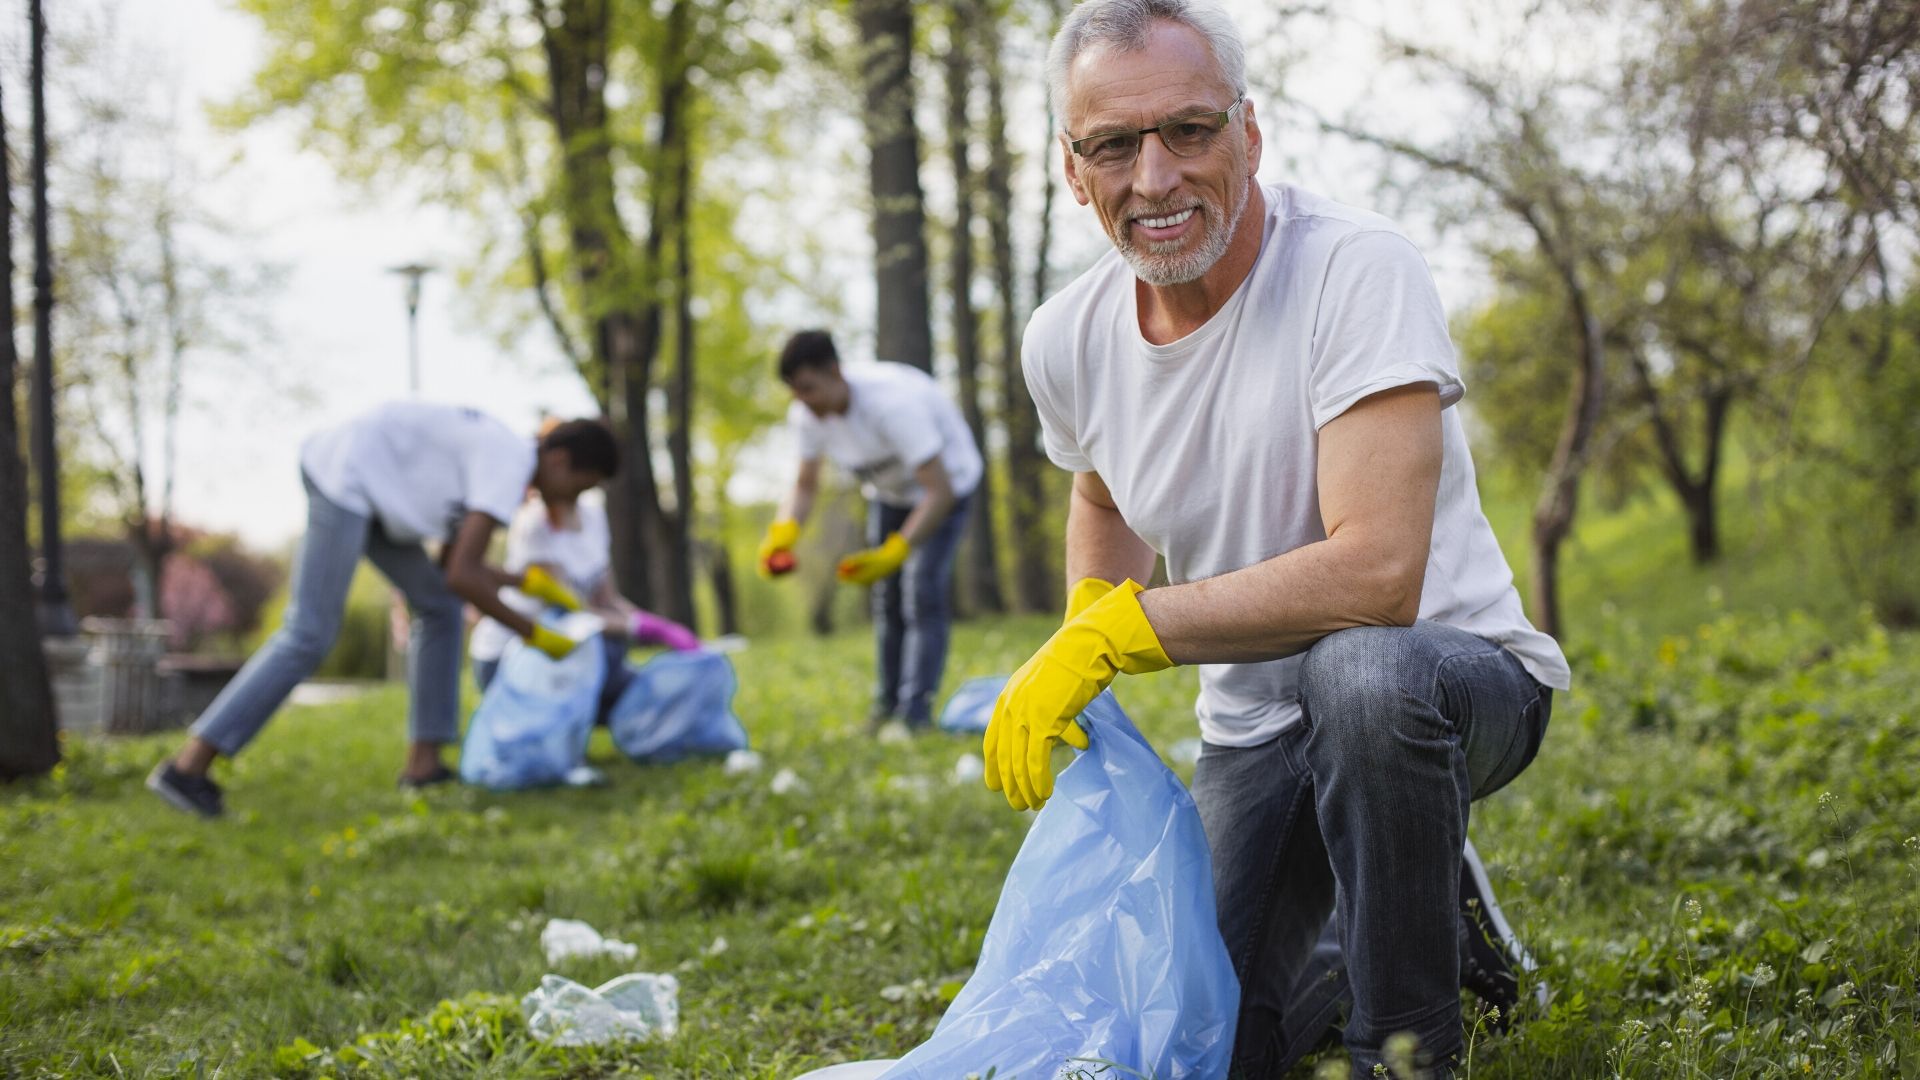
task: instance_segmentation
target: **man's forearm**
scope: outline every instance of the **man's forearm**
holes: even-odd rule
[[[449,575],[448,582],[450,589],[485,615],[502,624],[519,636],[524,638],[532,632],[533,622],[504,603],[499,597],[498,590],[503,587],[517,586],[520,578],[489,566],[480,566],[469,569],[466,573]]]
[[[920,499],[902,525],[900,533],[911,545],[918,546],[931,536],[948,517],[957,501],[950,492],[930,492]]]
[[[1392,557],[1356,542],[1329,539],[1305,546],[1237,571],[1190,583],[1150,590],[1140,595],[1141,606],[1168,656],[1180,664],[1260,662],[1300,653],[1331,632],[1361,625],[1409,625],[1417,613],[1422,576],[1418,569],[1393,565]]]
[[[1066,530],[1066,585],[1069,590],[1080,580],[1093,577],[1115,584],[1129,578],[1144,583],[1152,577],[1157,553],[1133,532],[1117,509],[1100,505],[1084,496],[1076,487],[1070,498]]]
[[[795,485],[783,499],[776,516],[776,520],[790,520],[798,524],[804,524],[810,514],[815,497],[815,489],[802,485]]]

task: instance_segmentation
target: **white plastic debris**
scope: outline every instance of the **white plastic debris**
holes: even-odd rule
[[[724,774],[730,776],[744,775],[758,771],[763,766],[763,760],[760,754],[750,749],[737,749],[730,752],[724,760],[723,769]]]
[[[1195,764],[1201,755],[1203,744],[1200,738],[1186,738],[1175,743],[1168,749],[1168,756],[1177,764]]]
[[[604,937],[590,925],[582,921],[569,919],[550,919],[541,933],[541,944],[548,963],[557,964],[572,958],[591,958],[604,956],[629,962],[637,956],[637,945]]]
[[[563,785],[575,787],[588,787],[605,785],[608,781],[605,774],[597,768],[582,764],[569,769],[562,777]]]
[[[956,784],[966,784],[981,781],[984,776],[984,761],[978,754],[965,753],[956,760],[951,772],[951,779]]]
[[[770,789],[774,795],[785,795],[803,790],[806,786],[799,776],[790,768],[782,768],[775,774],[770,783]]]
[[[564,1046],[597,1045],[612,1042],[674,1037],[678,1028],[677,979],[671,974],[638,973],[623,975],[593,989],[551,973],[543,977],[540,987],[526,995],[521,1002],[531,1034],[538,1040]]]
[[[737,653],[746,650],[749,646],[749,639],[739,634],[726,634],[703,643],[703,648],[715,652],[726,654]]]
[[[912,733],[905,723],[899,720],[891,720],[881,726],[876,734],[876,741],[883,745],[896,745],[911,742]]]

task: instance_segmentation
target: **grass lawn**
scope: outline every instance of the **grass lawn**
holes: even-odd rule
[[[973,742],[939,735],[885,747],[860,736],[871,666],[864,633],[830,638],[761,641],[739,656],[739,710],[767,764],[761,773],[730,778],[715,761],[642,769],[595,742],[609,787],[503,795],[454,788],[413,797],[393,787],[404,737],[404,695],[387,688],[346,704],[288,710],[225,775],[231,816],[209,824],[170,811],[140,787],[145,772],[175,740],[72,741],[54,779],[0,791],[0,1076],[526,1076],[785,1077],[832,1061],[897,1055],[922,1040],[969,971],[1026,820],[978,785],[948,779]],[[1510,788],[1475,808],[1473,831],[1507,912],[1544,962],[1555,1005],[1500,1036],[1476,1030],[1468,1075],[1484,1077],[1920,1077],[1920,635],[1885,633],[1791,550],[1760,536],[1731,504],[1728,563],[1705,571],[1688,566],[1671,514],[1645,503],[1597,520],[1569,558],[1576,691],[1560,698],[1541,759]],[[590,985],[630,969],[675,973],[681,981],[682,1034],[671,1043],[563,1052],[527,1038],[517,1001],[547,970],[537,939],[548,917],[575,917],[641,947],[637,961],[571,963],[561,972]],[[948,682],[1015,667],[1052,627],[1051,619],[1014,619],[961,626]],[[1159,748],[1192,735],[1192,671],[1121,680],[1119,700]],[[768,781],[783,766],[801,775],[805,789],[776,796]],[[1520,517],[1493,507],[1512,553]]]

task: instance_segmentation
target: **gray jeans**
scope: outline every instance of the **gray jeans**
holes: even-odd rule
[[[1299,672],[1303,719],[1265,744],[1245,749],[1206,745],[1196,768],[1193,792],[1211,848],[1221,931],[1243,988],[1232,1076],[1238,1080],[1277,1077],[1309,1047],[1288,1044],[1297,1034],[1319,1037],[1327,1019],[1287,1016],[1287,1006],[1302,1000],[1295,982],[1315,969],[1311,954],[1332,912],[1351,982],[1354,1009],[1344,1032],[1356,1076],[1370,1076],[1387,1036],[1406,1031],[1439,1063],[1458,1053],[1462,1044],[1457,942],[1458,884],[1470,802],[1506,784],[1532,761],[1546,728],[1551,698],[1510,653],[1490,641],[1439,623],[1421,622],[1409,628],[1355,628],[1328,635],[1307,652]]]
[[[295,563],[288,606],[283,623],[193,725],[192,733],[231,757],[251,741],[298,684],[318,669],[338,636],[352,579],[362,554],[405,596],[412,616],[408,661],[410,738],[418,742],[449,743],[458,740],[459,677],[462,653],[463,603],[447,586],[444,574],[418,543],[395,543],[368,517],[338,506],[307,481],[308,523]]]

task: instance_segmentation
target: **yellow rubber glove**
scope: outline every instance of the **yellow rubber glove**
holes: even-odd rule
[[[861,585],[868,585],[897,572],[910,553],[910,543],[900,534],[896,532],[889,535],[879,547],[857,551],[843,558],[837,565],[836,574],[842,582]]]
[[[762,576],[771,577],[791,572],[795,565],[791,550],[799,539],[800,527],[794,520],[782,519],[771,523],[757,553],[758,563]]]
[[[983,743],[986,787],[1003,792],[1014,809],[1040,809],[1052,794],[1054,783],[1050,759],[1054,744],[1063,741],[1082,750],[1088,747],[1087,737],[1074,720],[1118,673],[1139,674],[1173,666],[1136,599],[1143,588],[1130,578],[1091,603],[1054,633],[1047,643],[1012,675],[996,703]]]
[[[1064,621],[1070,621],[1093,603],[1112,590],[1115,585],[1103,579],[1089,577],[1082,579],[1073,585],[1068,594]]]
[[[531,633],[526,640],[528,644],[544,653],[553,660],[560,660],[572,652],[580,642],[543,625],[535,624]]]
[[[572,591],[541,566],[535,565],[527,569],[519,586],[521,592],[548,605],[560,607],[570,612],[580,611],[582,607],[581,601]]]

